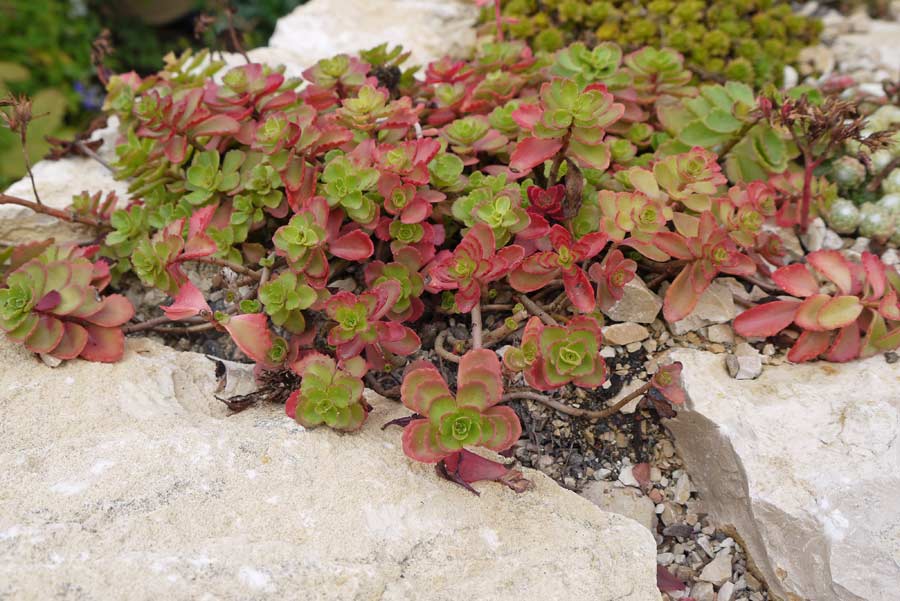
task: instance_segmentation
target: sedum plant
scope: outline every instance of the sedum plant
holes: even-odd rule
[[[541,392],[601,387],[606,377],[599,313],[625,302],[639,282],[665,297],[661,319],[671,323],[689,317],[713,278],[728,273],[741,286],[788,294],[748,308],[734,326],[746,336],[797,340],[789,359],[843,359],[899,348],[896,270],[865,254],[861,266],[833,254],[786,253],[785,229],[838,209],[847,185],[829,181],[822,170],[854,146],[862,164],[890,146],[892,134],[867,132],[863,117],[828,90],[758,96],[741,82],[695,85],[683,55],[666,48],[574,45],[554,55],[534,52],[523,41],[484,42],[469,60],[440,59],[414,78],[402,49],[377,48],[359,55],[325,58],[294,80],[281,69],[253,63],[222,72],[219,64],[172,57],[158,74],[114,76],[108,85],[107,111],[119,119],[123,133],[113,168],[129,187],[128,201],[88,191],[64,211],[3,195],[0,203],[24,206],[89,228],[95,243],[73,248],[45,242],[0,251],[0,325],[31,349],[63,358],[113,360],[122,354],[124,331],[228,338],[252,362],[266,397],[288,402],[286,410],[301,424],[350,431],[362,426],[370,409],[360,395],[362,383],[402,400],[417,414],[405,424],[404,448],[412,458],[436,463],[441,474],[462,485],[484,479],[525,487],[516,471],[473,453],[470,448],[509,449],[521,433],[517,416],[500,401],[528,398],[587,420],[604,419],[619,409],[576,409]],[[678,365],[662,367],[640,390],[648,410],[669,416],[684,400]],[[134,314],[122,296],[99,293],[128,287],[154,288],[172,298],[152,316],[123,326]],[[519,374],[531,390],[503,392],[505,382]],[[876,217],[865,217],[880,244],[891,244]],[[454,395],[446,365],[459,364]],[[493,350],[505,346],[505,373]],[[895,211],[898,203],[886,199],[878,211]],[[436,356],[442,368],[420,363]]]

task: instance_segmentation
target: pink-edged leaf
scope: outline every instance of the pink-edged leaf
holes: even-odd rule
[[[870,288],[867,292],[867,298],[880,299],[884,294],[887,284],[886,269],[884,263],[874,254],[867,252],[863,252],[861,259],[866,276],[866,280]]]
[[[838,250],[821,250],[810,253],[807,257],[807,260],[817,271],[836,284],[843,294],[850,294],[853,287],[853,283],[852,268],[850,263]]]
[[[186,281],[180,288],[172,304],[161,308],[168,318],[174,321],[186,319],[198,315],[201,311],[212,312],[202,293],[192,282]]]
[[[166,142],[163,149],[166,157],[169,161],[177,165],[181,164],[185,160],[187,149],[187,141],[185,137],[177,135],[174,136]]]
[[[86,329],[80,325],[70,322],[64,322],[65,331],[63,337],[51,353],[54,357],[65,360],[73,359],[80,355],[88,342],[88,334]]]
[[[531,292],[543,288],[559,274],[559,266],[553,264],[557,255],[551,252],[537,253],[527,258],[514,270],[508,276],[509,284],[519,292]]]
[[[431,407],[434,402],[440,399],[453,398],[443,377],[432,364],[425,362],[418,362],[413,364],[404,376],[401,386],[401,402],[409,409],[420,415],[428,415]]]
[[[228,317],[227,323],[222,324],[240,350],[256,362],[264,364],[268,362],[267,354],[272,345],[271,334],[267,326],[267,317],[263,312],[254,314],[245,314]]]
[[[575,268],[573,273],[563,273],[563,283],[568,298],[572,303],[574,307],[583,313],[589,313],[594,310],[596,303],[596,299],[595,292],[584,270],[580,268]]]
[[[818,321],[818,316],[819,312],[824,305],[832,299],[828,294],[816,294],[804,300],[800,305],[795,316],[794,321],[797,325],[806,330],[815,331],[821,331],[825,329]]]
[[[285,404],[285,411],[286,415],[295,420],[296,414],[296,410],[299,403],[300,393],[301,391],[298,389],[293,392],[288,398]]]
[[[825,355],[825,359],[832,362],[846,362],[855,359],[860,355],[862,344],[860,330],[856,323],[852,323],[839,331],[831,347]]]
[[[88,361],[106,362],[110,363],[119,361],[124,354],[124,335],[119,328],[110,328],[94,325],[87,325],[86,329],[88,337],[80,356]]]
[[[898,296],[896,291],[892,287],[882,298],[879,304],[878,312],[885,318],[892,321],[900,321],[900,304],[898,304]]]
[[[592,258],[600,252],[609,240],[609,236],[604,232],[593,232],[585,235],[576,241],[573,248],[579,257],[579,261],[584,261]]]
[[[27,348],[33,352],[40,353],[50,353],[59,343],[63,338],[65,329],[62,322],[58,319],[49,315],[40,315],[37,327],[33,330],[24,343]]]
[[[240,128],[240,123],[232,117],[222,114],[212,116],[191,128],[191,134],[196,137],[203,136],[210,136],[233,135],[237,133]]]
[[[115,327],[120,326],[130,320],[135,314],[134,308],[130,301],[125,297],[118,294],[114,294],[103,298],[97,311],[83,318],[86,322],[105,327]]]
[[[188,238],[191,238],[206,231],[214,216],[219,207],[219,203],[215,203],[196,210],[190,218],[189,223]]]
[[[802,264],[797,263],[777,269],[772,275],[772,280],[783,290],[789,294],[799,297],[804,298],[817,294],[819,291],[819,285],[816,279],[806,266]]]
[[[206,233],[198,233],[188,239],[181,254],[177,257],[179,262],[192,260],[197,258],[204,257],[211,255],[218,250],[215,242]]]
[[[795,363],[805,362],[818,356],[826,351],[831,341],[831,332],[819,331],[821,332],[809,331],[804,331],[790,350],[787,356],[788,360]]]
[[[489,439],[483,441],[482,445],[487,448],[499,452],[507,449],[517,442],[522,434],[522,429],[521,424],[517,415],[513,409],[507,406],[500,405],[491,407],[483,412],[483,418],[487,420],[493,426],[493,436]]]
[[[567,149],[566,156],[574,161],[579,167],[589,169],[605,170],[609,167],[611,156],[608,146],[604,143],[585,144],[574,138],[571,139]]]
[[[43,312],[51,311],[57,307],[62,300],[62,296],[58,290],[52,290],[46,294],[34,305],[33,310]]]
[[[858,297],[846,295],[833,298],[824,304],[820,309],[817,315],[817,321],[821,327],[830,330],[842,328],[856,321],[864,307]]]
[[[689,260],[694,258],[693,254],[685,239],[682,235],[671,232],[661,232],[654,235],[653,242],[657,248],[671,257],[683,260]]]
[[[401,336],[388,341],[378,341],[383,349],[399,356],[407,356],[413,354],[421,348],[421,341],[418,335],[410,328],[395,322],[391,322],[388,324],[378,324],[379,326],[386,325],[389,327],[394,327],[399,326]]]
[[[692,264],[687,264],[676,277],[666,292],[663,307],[664,318],[670,323],[674,323],[689,315],[696,305],[700,296],[696,291],[692,282]]]
[[[523,172],[533,168],[552,158],[559,152],[563,145],[561,140],[553,138],[549,139],[530,137],[520,141],[511,155],[509,164],[510,168],[516,171]]]
[[[328,246],[330,253],[340,258],[352,261],[360,261],[371,257],[374,252],[374,247],[371,238],[364,232],[358,229],[335,239],[330,241]]]
[[[381,283],[361,295],[360,298],[370,296],[374,298],[375,302],[368,316],[369,320],[379,320],[394,306],[399,299],[402,293],[402,288],[400,283],[396,280],[391,279]]]
[[[541,118],[543,111],[538,105],[532,104],[522,104],[510,114],[512,118],[520,128],[526,131],[531,131]]]
[[[499,402],[502,394],[502,380],[500,362],[495,352],[488,349],[473,349],[463,355],[460,360],[458,372],[458,388],[460,389],[472,383],[479,383],[484,385],[484,389],[487,396],[484,400],[484,404],[478,408],[482,410],[492,406]]]
[[[405,454],[413,460],[425,463],[436,463],[450,455],[438,447],[433,437],[433,428],[429,421],[424,419],[410,421],[405,427],[402,436],[402,447]]]
[[[743,337],[767,337],[772,336],[780,332],[790,325],[794,320],[800,301],[779,300],[754,307],[743,312],[735,319],[733,325],[736,332]]]

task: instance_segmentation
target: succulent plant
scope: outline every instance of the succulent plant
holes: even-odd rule
[[[507,449],[519,439],[522,430],[518,417],[511,408],[499,405],[503,390],[500,364],[495,352],[485,349],[470,350],[460,359],[456,395],[452,395],[444,378],[433,365],[425,363],[414,364],[404,377],[401,389],[401,401],[418,416],[405,426],[403,434],[403,449],[407,456],[419,462],[435,463],[443,460],[467,447],[481,446],[498,452]]]
[[[601,334],[599,325],[595,319],[589,316],[576,316],[565,326],[545,326],[538,317],[532,317],[526,325],[520,347],[507,350],[503,364],[515,371],[522,371],[529,386],[541,390],[552,390],[570,383],[587,388],[595,388],[603,384],[607,376],[607,367],[600,353]]]
[[[860,209],[860,219],[858,228],[860,236],[881,240],[885,240],[891,237],[894,232],[896,217],[888,210],[874,203],[864,203]]]
[[[854,188],[860,185],[864,180],[866,176],[866,169],[862,162],[855,158],[850,156],[843,156],[834,161],[832,165],[832,175],[835,182],[844,189]]]
[[[124,336],[120,327],[134,316],[134,310],[130,302],[122,295],[99,296],[99,292],[103,287],[96,278],[109,273],[106,264],[93,264],[85,257],[73,256],[44,260],[40,258],[29,261],[8,275],[5,288],[0,289],[0,326],[9,340],[23,343],[30,351],[51,355],[60,359],[72,359],[78,357],[93,361],[112,362],[118,361],[124,353]]]
[[[829,226],[836,232],[840,234],[851,234],[856,231],[860,224],[861,216],[859,209],[852,201],[843,198],[839,198],[832,203],[826,216],[826,220]]]
[[[862,253],[862,265],[852,263],[837,251],[814,251],[807,256],[808,265],[798,263],[779,268],[772,276],[780,288],[796,299],[778,300],[751,308],[739,315],[734,322],[735,331],[742,336],[771,336],[792,325],[801,329],[801,334],[788,354],[788,360],[801,363],[823,354],[830,361],[847,361],[900,346],[900,303],[898,299],[900,276],[891,268],[886,267],[877,256],[867,252]],[[826,278],[837,290],[832,293],[823,293],[817,275]]]
[[[364,423],[371,408],[362,397],[364,386],[362,379],[368,369],[363,357],[354,357],[339,364],[332,358],[320,353],[314,352],[306,355],[291,365],[291,370],[301,377],[301,384],[299,389],[293,392],[287,400],[285,407],[285,413],[304,427],[313,428],[323,424],[333,429],[347,432],[358,430]]]
[[[737,2],[718,0],[713,2],[662,0],[639,3],[622,0],[591,2],[584,0],[553,0],[542,2],[531,0],[510,0],[501,4],[503,32],[514,38],[527,39],[539,50],[555,51],[575,40],[615,42],[629,49],[645,45],[671,47],[685,53],[688,65],[704,78],[710,74],[760,84],[780,81],[784,65],[794,63],[801,49],[816,42],[822,27],[818,20],[792,13],[791,4],[785,1]],[[482,16],[487,28],[493,30],[494,16],[492,9],[483,9]]]

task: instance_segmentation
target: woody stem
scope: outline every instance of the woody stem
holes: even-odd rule
[[[479,349],[483,347],[482,334],[482,322],[481,305],[479,300],[474,306],[471,311],[472,331],[472,349]]]

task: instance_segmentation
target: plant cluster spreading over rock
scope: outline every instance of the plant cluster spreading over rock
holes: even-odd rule
[[[843,361],[900,346],[900,276],[873,254],[853,262],[835,251],[788,259],[776,226],[805,227],[834,206],[834,187],[814,170],[846,143],[877,153],[891,142],[887,132],[866,135],[853,106],[824,92],[805,89],[759,95],[739,81],[696,86],[681,53],[647,46],[628,53],[609,41],[592,48],[578,42],[555,53],[535,53],[522,41],[483,43],[470,60],[440,59],[417,74],[402,49],[381,46],[355,56],[341,55],[319,61],[296,80],[265,64],[247,64],[226,71],[206,54],[169,57],[163,71],[143,78],[131,72],[111,78],[105,107],[120,120],[123,135],[114,169],[129,185],[131,199],[124,207],[87,193],[55,215],[95,228],[98,243],[81,249],[43,245],[11,248],[2,255],[5,287],[0,292],[0,326],[37,353],[111,361],[122,355],[122,327],[134,310],[121,295],[99,296],[99,291],[134,277],[174,298],[163,314],[188,332],[224,332],[256,365],[262,381],[276,373],[301,382],[287,397],[286,412],[301,424],[350,431],[363,427],[370,410],[361,396],[364,378],[405,372],[399,396],[416,415],[404,421],[403,450],[415,460],[437,462],[443,475],[465,486],[480,479],[499,480],[519,490],[524,486],[516,474],[465,449],[509,449],[522,431],[515,412],[503,406],[504,370],[492,348],[523,329],[518,347],[508,348],[502,365],[538,391],[573,385],[597,390],[608,375],[601,352],[603,316],[633,280],[649,279],[664,295],[663,317],[672,324],[689,316],[720,273],[792,299],[768,297],[737,319],[737,331],[751,338],[778,335],[794,344],[790,359]],[[419,362],[422,343],[416,325],[441,313],[471,315],[471,338],[444,348],[445,331],[428,343],[441,358],[460,365],[456,377]],[[639,390],[651,406],[685,402],[674,363]],[[218,266],[214,298],[191,280],[191,262]],[[510,312],[486,331],[483,312]],[[1,200],[45,211],[44,206],[5,196]],[[160,322],[127,325],[128,332],[162,326]]]
[[[647,2],[634,2],[627,0],[592,1],[578,0],[506,0],[501,3],[504,20],[503,29],[515,38],[530,40],[536,50],[555,51],[574,41],[582,40],[589,43],[614,42],[629,50],[648,45],[671,47],[685,54],[688,66],[704,79],[714,76],[743,82],[760,84],[781,81],[783,66],[796,61],[798,54],[804,47],[815,44],[822,29],[820,21],[793,13],[789,2],[778,0],[724,0],[711,2],[704,0],[654,0]],[[484,10],[485,21],[493,19],[492,11]]]

